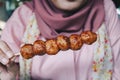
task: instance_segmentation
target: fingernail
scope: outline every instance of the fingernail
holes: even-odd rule
[[[9,60],[4,58],[1,60],[1,63],[5,65],[9,63]]]
[[[7,51],[6,53],[8,58],[12,58],[14,55],[15,54],[11,51]]]

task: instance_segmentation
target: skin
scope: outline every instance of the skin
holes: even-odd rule
[[[81,7],[85,4],[86,0],[51,0],[51,1],[58,9],[66,11],[71,11],[76,10]]]

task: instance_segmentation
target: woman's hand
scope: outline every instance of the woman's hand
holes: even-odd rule
[[[4,41],[0,40],[0,80],[16,80],[16,76],[18,75],[19,71],[19,67],[18,66],[14,61],[15,57],[12,51],[9,47]]]

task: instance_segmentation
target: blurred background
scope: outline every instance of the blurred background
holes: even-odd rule
[[[0,34],[1,36],[1,32],[4,27],[5,23],[9,18],[12,14],[14,10],[22,4],[25,2],[23,1],[31,1],[29,0],[0,0]]]
[[[1,32],[4,27],[5,23],[9,18],[15,9],[19,6],[25,2],[23,1],[31,1],[29,0],[0,0],[0,35],[1,33]],[[117,13],[118,11],[118,15],[120,15],[120,0],[113,0],[114,4],[115,2]]]

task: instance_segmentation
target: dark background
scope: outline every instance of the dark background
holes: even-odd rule
[[[113,1],[118,9],[119,6],[120,8],[120,0],[113,0]]]

